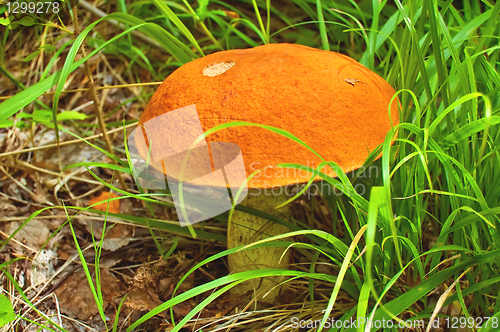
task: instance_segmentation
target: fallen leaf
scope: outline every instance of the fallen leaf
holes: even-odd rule
[[[103,242],[103,249],[111,251],[114,251],[126,245],[130,242],[130,238],[134,236],[134,230],[133,226],[116,223],[112,223],[105,234],[105,238]],[[120,204],[120,200],[111,201],[110,199],[121,197],[114,193],[104,191],[97,196],[91,198],[88,203],[89,206],[96,204],[98,205],[92,206],[92,208],[97,210],[104,211],[108,210],[109,213],[121,213]],[[101,221],[89,220],[80,220],[81,223],[85,225],[87,230],[93,234],[97,239],[101,239],[103,223]],[[109,207],[107,206],[109,201]]]
[[[142,311],[150,311],[162,303],[159,297],[156,287],[157,277],[153,273],[153,269],[149,266],[141,266],[138,270],[134,278],[130,283],[128,296],[126,304],[129,307],[135,310]],[[165,316],[165,313],[160,313],[159,316]]]
[[[90,208],[102,211],[106,211],[106,210],[110,213],[120,213],[120,200],[110,200],[121,196],[114,193],[104,191],[97,196],[92,197],[87,204],[90,206],[94,204],[100,203]],[[109,208],[107,207],[109,202]]]
[[[177,266],[173,269],[169,267],[168,263],[161,257],[155,264],[151,265],[150,264],[141,266],[134,278],[129,284],[129,293],[126,304],[129,308],[140,311],[150,311],[166,301],[172,296],[174,288],[178,281],[181,275],[173,272],[184,265],[179,261]],[[194,298],[183,302],[172,307],[175,314],[184,317],[198,304]],[[194,274],[190,274],[177,290],[177,294],[183,293],[194,287]],[[166,311],[157,315],[166,317],[169,313]]]
[[[18,208],[13,204],[12,204],[10,199],[6,197],[2,196],[0,196],[0,215],[3,217],[7,217],[16,215]]]
[[[31,284],[33,287],[42,284],[44,284],[55,274],[54,265],[57,264],[57,253],[50,249],[42,249],[38,255],[32,260],[33,269],[27,271],[31,273],[30,278]]]
[[[42,248],[46,241],[49,237],[50,233],[49,229],[46,224],[42,221],[37,219],[33,219],[22,228],[13,238],[24,244],[28,247],[32,249],[37,251]],[[20,223],[13,221],[15,222],[8,223],[5,227],[5,232],[10,235],[20,227]],[[25,249],[19,244],[11,241],[10,245],[18,252],[23,252]]]
[[[84,271],[81,268],[66,279],[55,291],[62,311],[71,317],[83,320],[87,320],[98,313],[98,308],[97,306]],[[122,294],[119,280],[110,272],[106,269],[100,269],[101,287],[103,295],[103,308],[105,309],[111,301]],[[96,283],[94,277],[92,282]]]

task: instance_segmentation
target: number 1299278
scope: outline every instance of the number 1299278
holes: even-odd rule
[[[455,329],[460,327],[461,328],[478,329],[484,326],[488,328],[493,328],[498,330],[500,326],[499,319],[498,317],[467,317],[469,318],[463,317],[458,317],[454,316],[445,318],[447,328]]]
[[[20,1],[12,2],[5,2],[7,9],[8,14],[27,14],[25,13],[34,14],[44,14],[53,13],[57,14],[61,10],[59,1],[28,1],[18,2]]]

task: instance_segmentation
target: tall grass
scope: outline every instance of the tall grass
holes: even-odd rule
[[[340,177],[333,179],[322,173],[325,186],[334,186],[345,195],[325,195],[324,200],[331,211],[333,229],[328,231],[314,229],[302,223],[291,223],[242,206],[237,209],[289,225],[294,232],[253,245],[292,247],[314,258],[309,272],[298,270],[264,270],[244,272],[220,278],[179,294],[133,323],[127,330],[132,331],[153,316],[181,302],[207,292],[209,296],[176,324],[172,331],[178,331],[201,310],[233,286],[248,279],[274,275],[289,275],[288,284],[300,279],[309,280],[309,299],[313,300],[318,282],[329,285],[332,291],[319,316],[313,312],[300,315],[305,319],[315,317],[326,319],[333,313],[341,289],[358,303],[341,313],[344,320],[365,317],[373,321],[419,319],[430,320],[443,306],[458,305],[464,317],[500,317],[500,235],[499,231],[500,197],[500,80],[499,71],[500,2],[476,1],[454,1],[440,2],[428,0],[355,2],[351,1],[291,0],[287,5],[265,1],[241,1],[240,7],[217,0],[200,2],[194,8],[186,2],[165,2],[153,0],[140,6],[132,4],[124,12],[108,14],[103,20],[117,20],[129,27],[108,41],[101,42],[87,57],[75,62],[76,51],[101,20],[92,23],[71,44],[61,71],[18,93],[0,105],[0,121],[6,120],[31,103],[53,86],[57,86],[52,109],[57,114],[57,102],[69,74],[90,57],[135,30],[142,31],[155,40],[173,57],[178,65],[217,49],[255,46],[262,43],[286,41],[306,44],[347,53],[384,77],[396,88],[401,107],[400,112],[401,123],[387,134],[385,142],[367,159],[366,166],[377,165],[380,174],[367,179],[359,175],[348,176],[332,163]],[[315,273],[314,263],[320,255],[339,269],[337,276]],[[186,273],[177,286],[198,268],[242,248],[234,248],[210,257],[199,263]],[[152,195],[134,195],[110,186],[95,176],[105,185],[131,197],[162,204]],[[148,225],[189,235],[173,225],[165,226],[152,219]],[[490,319],[479,331],[495,331],[499,327]],[[355,328],[350,326],[347,331],[377,330],[367,323]],[[437,290],[444,295],[436,304],[429,295]],[[360,196],[353,187],[360,183],[368,190]],[[142,222],[133,216],[118,216],[132,222]],[[293,242],[282,240],[291,236],[299,240]],[[380,161],[373,161],[382,150],[383,156]],[[226,223],[227,215],[216,218]],[[209,233],[201,232],[202,237],[212,237]],[[159,66],[153,60],[149,66]]]

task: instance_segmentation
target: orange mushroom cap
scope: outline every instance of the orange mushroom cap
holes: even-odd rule
[[[161,85],[151,99],[140,119],[139,124],[171,111],[190,105],[195,104],[204,132],[223,123],[239,121],[258,123],[286,130],[306,143],[327,161],[335,161],[346,173],[362,166],[369,153],[382,143],[388,131],[399,122],[397,97],[393,100],[389,117],[389,105],[395,90],[381,77],[350,58],[341,54],[293,44],[269,44],[249,49],[221,51],[187,63],[172,73]],[[241,148],[247,177],[259,168],[261,172],[248,182],[248,188],[269,188],[306,182],[310,179],[311,173],[292,169],[275,167],[279,164],[293,163],[315,168],[323,161],[305,147],[279,134],[254,126],[238,126],[217,131],[206,138],[208,142],[233,142]],[[139,153],[144,157],[147,153],[146,148],[138,146]],[[334,175],[333,171],[328,167],[327,173]]]

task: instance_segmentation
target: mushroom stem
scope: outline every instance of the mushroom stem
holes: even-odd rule
[[[291,231],[286,226],[249,214],[235,210],[228,226],[228,248],[232,248],[253,243],[260,240],[285,233]],[[263,248],[250,249],[234,253],[228,256],[229,273],[234,273],[258,269],[272,269],[279,268],[288,269],[290,258],[289,251],[280,259],[286,248],[276,247],[267,247]],[[248,195],[241,204],[281,218],[289,221],[293,215],[289,204],[277,209],[275,208],[285,202],[288,198],[283,189],[278,193],[272,190],[258,189],[249,189]],[[266,296],[266,293],[285,279],[279,276],[249,280],[234,287],[230,291],[231,295],[241,297],[251,291],[251,297],[257,296],[258,301],[273,305],[281,292],[280,286],[276,288]]]

